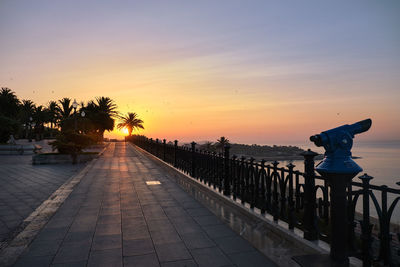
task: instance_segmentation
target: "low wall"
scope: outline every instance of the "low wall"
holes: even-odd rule
[[[4,144],[5,145],[0,145],[0,155],[15,155],[30,154],[34,154],[37,149],[33,144],[24,145],[20,145]]]

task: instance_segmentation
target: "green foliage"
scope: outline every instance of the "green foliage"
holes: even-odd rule
[[[10,135],[14,134],[18,131],[19,125],[18,121],[11,118],[7,117],[3,115],[0,115],[0,126],[1,124],[0,131],[0,143],[4,143],[8,141],[10,137]]]
[[[53,149],[57,149],[61,154],[68,154],[75,155],[80,152],[85,148],[95,143],[95,141],[92,136],[89,135],[76,133],[72,131],[66,131],[64,132],[63,132],[57,136],[55,141],[48,143],[53,146],[52,147]]]

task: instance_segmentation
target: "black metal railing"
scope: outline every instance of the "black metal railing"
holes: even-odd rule
[[[286,166],[279,166],[279,162],[275,161],[269,164],[265,161],[258,162],[251,158],[229,156],[229,146],[225,147],[223,153],[217,153],[196,149],[196,143],[192,142],[189,146],[178,146],[178,141],[171,142],[149,139],[144,136],[132,136],[129,141],[175,167],[185,173],[233,199],[249,205],[251,209],[258,208],[261,214],[269,213],[276,222],[280,220],[286,222],[289,229],[299,228],[303,230],[305,239],[310,240],[320,239],[330,243],[330,188],[327,180],[315,173],[314,157],[318,154],[309,150],[303,153],[304,161],[304,173],[294,169],[296,166],[291,163]],[[400,235],[398,225],[391,224],[391,219],[400,197],[400,190],[383,186],[370,185],[371,176],[365,174],[359,177],[361,182],[352,181],[347,190],[348,216],[348,244],[349,256],[359,257],[365,266],[369,266],[379,263],[392,266],[399,264],[399,245]],[[376,209],[377,219],[370,216],[371,208]],[[356,210],[357,204],[361,206],[361,211]],[[391,202],[387,198],[391,195]]]

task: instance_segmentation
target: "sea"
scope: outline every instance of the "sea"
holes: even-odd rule
[[[400,182],[400,140],[398,141],[375,142],[359,141],[355,141],[353,145],[352,152],[353,157],[360,157],[353,160],[364,170],[359,174],[352,181],[361,181],[358,177],[365,173],[374,178],[370,182],[370,183],[378,186],[385,185],[392,188],[400,189],[400,186],[395,183]],[[399,203],[395,206],[391,220],[391,223],[400,224],[400,200]],[[298,144],[298,146],[304,149],[310,148],[315,152],[323,154],[324,150],[311,144]],[[302,171],[304,170],[304,162],[301,160],[294,160],[290,162],[297,166],[295,169]],[[395,199],[400,196],[388,193],[388,209]],[[378,217],[376,210],[370,199],[370,214],[374,217]],[[357,211],[362,212],[361,199],[357,202]],[[381,194],[375,192],[375,195],[381,206]],[[290,161],[282,161],[279,166],[286,166]],[[317,160],[316,165],[317,163],[321,160]]]

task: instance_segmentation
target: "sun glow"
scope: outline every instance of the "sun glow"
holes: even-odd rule
[[[121,132],[125,135],[128,135],[129,133],[128,129],[125,127],[122,129],[121,128]]]

